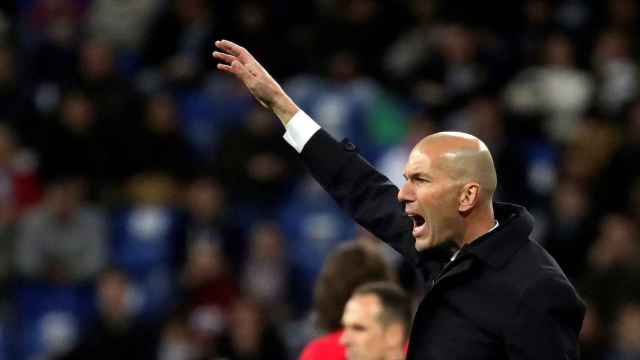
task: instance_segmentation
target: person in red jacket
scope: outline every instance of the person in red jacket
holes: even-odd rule
[[[365,246],[356,242],[349,242],[340,246],[330,254],[324,264],[315,286],[314,293],[314,313],[316,322],[319,328],[328,333],[313,340],[303,349],[300,360],[342,360],[346,358],[344,345],[339,342],[343,332],[341,322],[344,307],[355,289],[362,284],[373,281],[391,280],[391,271],[380,254]]]

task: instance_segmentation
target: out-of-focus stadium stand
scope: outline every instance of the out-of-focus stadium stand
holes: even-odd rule
[[[0,359],[146,358],[169,359],[227,358],[238,359],[296,358],[304,342],[313,337],[310,304],[312,285],[326,254],[337,244],[356,237],[359,230],[305,173],[293,150],[282,141],[279,121],[260,107],[238,82],[214,70],[213,40],[226,38],[246,46],[320,124],[339,137],[349,137],[367,158],[397,182],[407,153],[419,135],[445,129],[467,131],[485,140],[494,155],[499,175],[498,199],[525,204],[537,216],[536,239],[554,256],[590,305],[580,338],[582,359],[627,359],[640,357],[640,46],[640,3],[633,0],[519,0],[495,2],[451,0],[238,0],[21,0],[0,2]],[[420,296],[405,268],[402,283]]]

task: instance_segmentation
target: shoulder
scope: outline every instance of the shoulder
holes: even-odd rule
[[[516,252],[509,263],[506,270],[510,273],[516,274],[519,279],[519,287],[521,291],[526,291],[550,284],[565,284],[572,287],[569,281],[559,265],[547,251],[539,244],[531,240],[527,240],[525,244]]]
[[[567,319],[582,319],[585,311],[586,307],[583,301],[572,284],[562,271],[556,262],[537,244],[533,244],[543,252],[535,251],[542,260],[532,266],[535,272],[522,286],[518,302],[520,311],[525,311],[543,316],[561,317]]]
[[[536,304],[543,307],[548,301],[558,301],[563,302],[571,299],[573,303],[579,303],[580,299],[575,289],[558,264],[548,252],[544,248],[534,241],[528,240],[511,258],[506,267],[502,270],[504,275],[518,296],[519,303],[528,304]]]
[[[300,357],[300,360],[309,360],[334,359],[345,359],[345,348],[340,344],[339,339],[343,331],[338,331],[320,337],[313,340],[305,347]]]
[[[586,306],[572,285],[563,275],[556,272],[545,272],[529,284],[522,293],[518,302],[518,318],[523,319],[528,323],[549,321],[546,325],[555,324],[547,330],[551,331],[562,329],[568,330],[577,335],[579,333],[586,310]]]

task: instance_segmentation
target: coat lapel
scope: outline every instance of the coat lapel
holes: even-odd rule
[[[458,261],[454,261],[451,265],[448,270],[445,267],[445,271],[436,281],[436,285],[446,279],[456,276],[465,272],[470,269],[473,261],[473,257],[466,257]]]

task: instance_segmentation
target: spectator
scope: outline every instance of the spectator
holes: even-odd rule
[[[187,260],[182,276],[182,284],[183,301],[189,316],[189,325],[194,339],[202,348],[215,348],[222,332],[227,326],[229,320],[228,315],[238,295],[237,281],[233,276],[228,266],[228,262],[217,243],[200,240],[189,245]]]
[[[10,298],[8,285],[14,274],[16,230],[17,224],[21,217],[39,202],[42,195],[41,184],[36,172],[36,163],[33,153],[21,147],[17,142],[16,136],[10,128],[0,124],[0,289],[4,289],[0,298],[0,320],[4,300]]]
[[[432,108],[441,109],[445,111],[450,110],[464,103],[467,98],[487,85],[486,75],[489,70],[488,65],[481,59],[479,51],[479,40],[474,32],[460,24],[448,24],[441,27],[434,53],[420,66],[415,75],[417,79],[414,83],[412,89],[412,95],[419,99]]]
[[[0,185],[0,207],[5,214],[9,216],[16,216],[20,215],[40,201],[42,194],[41,182],[38,174],[37,161],[33,152],[29,149],[21,146],[17,137],[11,128],[0,124]]]
[[[18,273],[28,278],[66,283],[75,283],[91,280],[104,266],[107,259],[107,252],[105,219],[102,213],[85,202],[86,182],[81,178],[73,177],[55,179],[47,185],[43,204],[34,209],[21,220],[18,226],[16,244],[16,260]]]
[[[221,249],[228,259],[230,268],[234,272],[239,271],[244,262],[245,256],[245,245],[242,231],[232,220],[226,199],[227,195],[218,180],[207,175],[198,175],[189,182],[185,195],[185,204],[187,216],[185,229],[186,233],[186,246],[188,247],[195,243],[204,242],[211,242]]]
[[[65,360],[82,359],[90,358],[95,359],[136,358],[152,358],[155,351],[155,342],[154,331],[138,322],[136,296],[126,274],[116,269],[108,269],[101,274],[97,281],[97,305],[98,311],[97,318],[92,324],[88,332],[82,335],[78,345],[68,354],[61,358]]]
[[[107,149],[99,131],[97,124],[98,110],[94,101],[83,92],[74,90],[65,94],[58,118],[47,131],[47,136],[39,149],[42,156],[42,172],[45,178],[55,178],[65,174],[83,174],[88,180],[90,195],[94,195],[98,188],[102,187],[109,173],[107,161]]]
[[[282,142],[280,131],[266,112],[257,109],[250,114],[249,121],[246,127],[229,131],[224,137],[224,141],[217,155],[216,167],[223,185],[230,191],[232,201],[252,202],[263,208],[268,208],[281,201],[299,170],[300,166],[291,153]]]
[[[623,33],[618,31],[606,30],[599,35],[596,42],[592,58],[592,66],[597,78],[600,83],[599,90],[597,94],[598,104],[606,113],[614,118],[620,116],[624,106],[638,95],[638,84],[639,76],[632,55],[632,49],[628,37]],[[625,1],[615,1],[612,3],[622,3]]]
[[[334,251],[326,260],[321,273],[315,284],[314,299],[314,314],[316,323],[322,334],[307,344],[300,357],[301,360],[325,359],[346,359],[346,354],[344,346],[338,342],[343,333],[341,320],[345,305],[351,296],[355,288],[367,282],[390,280],[392,276],[391,272],[381,254],[371,252],[370,248],[354,243],[346,243]]]
[[[20,64],[16,64],[17,58],[15,49],[6,45],[4,46],[0,45],[0,123],[10,124],[19,134],[19,136],[28,146],[32,146],[36,144],[36,138],[41,135],[37,126],[35,108],[34,104],[28,91],[22,86],[20,74],[21,72]]]
[[[548,36],[541,50],[541,65],[529,68],[519,74],[507,88],[506,97],[507,104],[515,111],[519,113],[536,113],[545,115],[544,127],[551,138],[559,142],[565,142],[571,134],[578,119],[587,108],[593,92],[593,80],[589,74],[577,68],[575,63],[574,48],[568,37],[558,34]]]
[[[547,227],[542,235],[541,241],[558,262],[567,275],[572,279],[576,279],[584,272],[586,253],[590,246],[590,234],[594,232],[591,215],[593,205],[587,194],[579,184],[569,181],[559,183],[553,193],[549,212],[550,216]]]
[[[250,239],[250,249],[246,263],[242,282],[246,293],[249,294],[270,309],[269,314],[269,319],[280,322],[288,318],[287,300],[289,296],[289,269],[285,252],[285,240],[280,228],[274,223],[261,223],[254,226]]]
[[[230,315],[230,320],[229,329],[223,337],[217,350],[217,356],[231,360],[252,360],[285,359],[288,357],[284,342],[268,319],[264,309],[256,300],[248,297],[238,299],[234,305]]]
[[[169,177],[160,173],[144,173],[129,179],[127,201],[113,210],[110,225],[110,263],[120,268],[129,275],[131,282],[142,298],[142,316],[147,320],[157,319],[168,311],[173,303],[177,282],[177,275],[180,263],[180,254],[182,247],[183,221],[180,212],[175,203],[177,189],[174,181]]]
[[[589,261],[592,269],[598,271],[605,271],[617,267],[633,266],[639,249],[635,240],[637,237],[637,230],[634,224],[628,217],[619,215],[610,215],[603,219],[600,229],[599,235],[592,247],[589,256]]]
[[[605,359],[632,359],[640,356],[640,303],[633,301],[621,305],[618,309],[617,315],[614,323],[613,344],[612,352]]]
[[[199,82],[209,56],[209,43],[213,33],[215,24],[209,4],[203,0],[186,0],[170,3],[152,20],[143,51],[143,59],[145,64],[149,66],[149,70],[156,73],[171,84],[188,87]]]
[[[587,306],[587,310],[580,335],[580,353],[581,359],[588,360],[599,360],[605,358],[606,348],[606,332],[601,314],[597,304],[591,303]]]
[[[151,20],[163,3],[156,0],[147,0],[131,2],[123,2],[111,0],[97,0],[92,3],[88,11],[88,27],[90,36],[104,39],[120,49],[136,50],[141,46]]]
[[[202,360],[206,359],[206,351],[200,347],[194,337],[185,314],[180,312],[176,312],[170,316],[163,328],[159,344],[157,350],[156,358],[159,360]]]
[[[146,103],[143,122],[140,129],[134,128],[127,136],[128,141],[127,152],[121,155],[129,162],[127,176],[137,172],[163,172],[172,176],[175,180],[182,181],[186,180],[193,170],[188,145],[178,128],[179,122],[176,111],[176,105],[174,99],[169,94],[157,94],[149,97]]]

